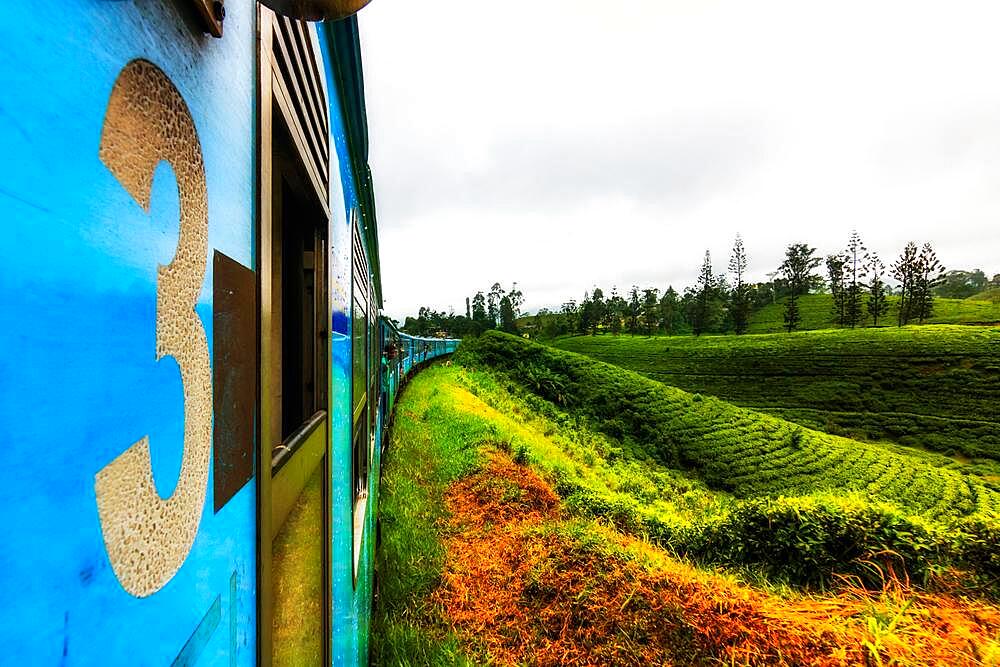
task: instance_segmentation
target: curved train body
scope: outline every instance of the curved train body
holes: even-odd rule
[[[0,554],[4,660],[12,664],[139,665],[357,664],[366,662],[382,431],[400,381],[418,363],[453,350],[457,342],[406,338],[380,317],[382,297],[356,19],[311,24],[279,16],[250,0],[139,0],[64,0],[57,3],[6,3],[1,10],[0,160],[0,425],[8,456],[0,475],[5,538]]]

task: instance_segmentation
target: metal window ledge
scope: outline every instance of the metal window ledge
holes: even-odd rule
[[[272,512],[272,538],[277,534],[312,474],[323,459],[327,449],[327,413],[319,410],[287,439],[272,458],[271,504]]]

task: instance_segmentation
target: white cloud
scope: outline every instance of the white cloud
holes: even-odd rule
[[[994,68],[1000,60],[1000,7],[994,2],[755,2],[695,0],[607,3],[571,1],[492,3],[452,0],[429,3],[377,0],[361,14],[373,167],[379,211],[383,276],[388,311],[396,317],[415,312],[420,305],[463,311],[465,297],[498,281],[518,280],[530,309],[559,303],[598,285],[691,284],[706,247],[722,272],[736,231],[744,233],[754,279],[774,269],[787,243],[805,240],[825,254],[840,249],[853,227],[888,260],[909,239],[934,241],[945,265],[1000,272],[1000,87]]]

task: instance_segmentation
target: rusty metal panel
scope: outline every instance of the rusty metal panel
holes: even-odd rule
[[[253,271],[216,250],[214,254],[213,371],[214,426],[213,448],[214,466],[214,508],[216,513],[254,476],[254,426],[257,371],[256,366],[256,279]]]

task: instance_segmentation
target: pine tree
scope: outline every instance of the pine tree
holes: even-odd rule
[[[590,329],[593,314],[592,303],[589,292],[585,292],[584,297],[579,307],[579,324],[578,333],[585,333]]]
[[[822,260],[813,256],[816,250],[803,243],[796,243],[787,247],[785,260],[779,268],[779,272],[784,276],[790,295],[799,296],[807,294],[821,279],[812,271],[819,265]]]
[[[889,308],[886,294],[884,278],[885,274],[885,266],[876,253],[872,252],[867,256],[866,265],[866,270],[869,277],[867,310],[873,321],[873,326],[877,327],[880,318],[887,314]]]
[[[490,322],[490,328],[498,328],[500,325],[500,302],[504,295],[504,292],[499,283],[494,283],[487,295],[487,309]]]
[[[656,288],[648,288],[643,290],[642,318],[646,327],[647,336],[651,336],[656,329],[659,317],[658,306],[658,298],[659,290]]]
[[[520,308],[523,303],[523,292],[517,288],[517,282],[514,282],[512,288],[508,294],[510,300],[513,313],[515,319],[521,316],[521,312]]]
[[[864,257],[866,249],[855,229],[851,234],[844,257],[845,271],[844,300],[845,323],[853,328],[860,323],[863,317],[863,296],[864,285],[863,281],[865,269],[864,264]]]
[[[930,243],[925,243],[922,247],[917,262],[916,275],[913,293],[913,305],[918,323],[922,323],[933,315],[934,296],[932,289],[941,283],[944,269],[936,257],[936,253]]]
[[[692,313],[692,328],[694,335],[698,336],[709,329],[711,325],[713,301],[715,297],[716,281],[712,267],[710,252],[706,250],[697,282]]]
[[[750,315],[750,301],[748,287],[745,283],[744,277],[747,267],[747,257],[741,236],[737,234],[729,264],[729,270],[734,278],[730,310],[734,328],[737,335],[744,333],[748,327]]]
[[[907,243],[899,258],[890,268],[890,273],[900,284],[900,296],[898,308],[898,326],[902,326],[908,323],[915,315],[914,298],[918,269],[918,250],[916,244],[912,241]]]
[[[669,335],[673,335],[676,331],[677,324],[680,317],[680,306],[677,293],[672,286],[669,286],[661,298],[659,304],[660,327]]]
[[[801,320],[797,297],[807,293],[821,279],[812,272],[822,261],[818,258],[814,257],[815,249],[803,243],[797,243],[789,246],[786,250],[786,259],[778,269],[783,274],[789,290],[789,296],[786,302],[785,318],[785,326],[791,331],[798,326]]]
[[[621,311],[618,303],[620,299],[616,286],[613,285],[610,296],[605,303],[604,320],[603,324],[606,330],[610,330],[613,334],[617,335],[621,329]]]
[[[591,335],[597,335],[597,330],[598,326],[602,325],[606,316],[607,305],[602,291],[599,287],[595,287],[592,294],[592,307],[591,330]]]
[[[628,310],[629,320],[629,331],[633,336],[638,332],[640,312],[641,308],[639,294],[639,288],[633,284],[629,294]]]
[[[843,326],[846,321],[844,283],[844,271],[845,265],[843,256],[838,255],[829,255],[826,259],[826,266],[829,279],[829,284],[833,301],[833,315],[837,324]]]
[[[478,291],[472,299],[472,319],[475,331],[477,335],[490,327],[488,325],[488,315],[486,305],[486,299],[482,291]]]

